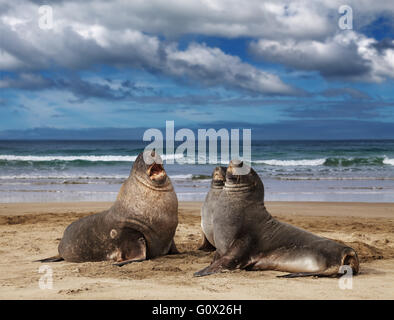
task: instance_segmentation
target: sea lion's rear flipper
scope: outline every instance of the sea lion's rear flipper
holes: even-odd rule
[[[35,262],[40,262],[44,263],[53,262],[59,262],[64,260],[60,255],[56,255],[58,256],[55,256],[43,259],[32,261]]]
[[[276,277],[281,278],[289,278],[306,277],[332,277],[336,275],[330,275],[321,273],[305,272],[299,272],[297,273],[292,273],[284,275],[278,276]]]
[[[136,240],[138,241],[133,241],[124,243],[122,249],[121,247],[123,261],[119,261],[119,262],[112,264],[120,267],[127,264],[135,262],[141,262],[147,259],[147,250],[145,238],[142,235],[141,237]]]
[[[199,248],[197,249],[200,250],[209,252],[217,250],[216,249],[207,239],[204,233],[203,234],[203,242]]]
[[[340,277],[343,273],[347,274],[348,270],[341,271],[334,267],[317,272],[300,272],[292,273],[276,277],[285,278],[308,277],[312,276],[313,277],[333,277],[331,278]],[[357,274],[359,271],[359,261],[356,252],[351,248],[345,248],[342,254],[342,260],[341,267],[346,266],[350,268],[353,275]]]
[[[180,253],[177,248],[175,244],[174,238],[171,243],[171,246],[168,253],[168,254],[172,255],[170,254],[180,254]]]
[[[212,263],[207,267],[193,274],[196,277],[206,276],[226,270],[233,270],[241,266],[245,266],[245,261],[249,259],[248,254],[249,252],[248,248],[250,244],[250,239],[242,238],[234,241],[232,245],[223,256],[220,256],[218,252],[216,251],[214,259]]]

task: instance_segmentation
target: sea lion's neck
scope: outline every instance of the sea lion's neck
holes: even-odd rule
[[[264,197],[264,192],[258,188],[257,188],[255,184],[243,183],[231,184],[233,183],[226,183],[223,188],[224,191],[236,197],[244,197],[249,198],[255,196],[258,198],[260,193],[262,194],[262,197]]]
[[[249,193],[253,190],[253,186],[245,184],[246,185],[244,185],[224,186],[223,190],[229,193],[242,195],[243,194]]]
[[[162,187],[157,187],[148,183],[141,178],[136,175],[132,174],[122,185],[119,192],[114,206],[126,208],[133,207],[135,202],[142,203],[146,203],[150,206],[153,204],[149,203],[149,198],[152,198],[156,199],[158,194],[173,192],[173,188],[171,183],[169,180],[168,184]],[[144,201],[138,201],[140,200],[146,200]]]
[[[115,202],[109,211],[107,216],[111,221],[115,221],[123,227],[130,228],[142,233],[148,244],[148,248],[156,248],[155,251],[149,251],[149,255],[163,254],[169,250],[169,245],[175,231],[178,220],[177,211],[178,213],[178,203],[175,193],[169,180],[170,188],[159,191],[151,188],[137,178],[132,174],[122,185]]]
[[[240,185],[236,187],[223,187],[223,192],[227,194],[230,201],[238,202],[242,202],[246,206],[259,206],[265,209],[264,200],[264,192],[252,185],[246,185],[242,186]]]

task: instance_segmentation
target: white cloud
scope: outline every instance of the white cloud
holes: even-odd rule
[[[285,35],[299,37],[316,37],[334,30],[336,26],[331,23],[333,19],[321,7],[319,3],[302,0],[292,2],[286,1],[272,1],[251,0],[247,1],[229,0],[190,0],[186,1],[172,0],[130,1],[105,1],[97,0],[84,3],[78,2],[64,2],[55,7],[58,14],[59,23],[73,21],[79,23],[99,23],[105,25],[109,28],[120,30],[124,28],[130,28],[156,34],[162,34],[170,37],[185,34],[199,34],[229,37],[245,36],[250,37],[275,37],[279,35]]]
[[[14,70],[23,67],[23,62],[19,60],[19,59],[7,52],[1,49],[0,50],[0,70]]]
[[[129,28],[120,29],[111,29],[107,26],[96,23],[92,24],[71,21],[67,24],[63,20],[55,25],[54,30],[41,30],[34,22],[14,24],[12,26],[3,22],[0,30],[6,32],[6,40],[2,45],[3,55],[0,55],[0,65],[5,65],[7,70],[14,70],[23,73],[49,69],[53,67],[58,67],[76,69],[87,69],[99,64],[110,64],[116,66],[123,66],[157,72],[180,79],[191,79],[198,84],[217,86],[261,94],[274,95],[291,95],[298,94],[297,90],[286,84],[276,75],[259,69],[249,64],[242,62],[239,57],[224,53],[221,49],[209,47],[203,44],[194,43],[184,50],[179,50],[177,43],[160,40],[157,36],[146,34],[140,31]],[[17,82],[9,81],[1,85],[9,87],[13,84],[22,87],[24,78],[20,77]],[[15,63],[10,63],[11,57]],[[23,60],[23,64],[17,62]]]
[[[255,55],[268,61],[277,62],[296,69],[305,70],[314,70],[320,72],[323,76],[330,77],[339,77],[357,81],[381,82],[388,77],[394,78],[394,49],[388,48],[380,51],[375,47],[378,42],[374,39],[365,36],[350,30],[338,32],[335,36],[329,37],[322,41],[310,40],[304,40],[298,41],[290,39],[276,40],[268,40],[262,39],[251,43],[250,48]]]
[[[283,37],[302,39],[323,39],[337,30],[339,17],[338,8],[345,4],[351,6],[357,19],[357,24],[359,28],[371,22],[378,14],[393,15],[394,11],[392,1],[382,0],[374,0],[372,4],[370,0],[327,0],[249,0],[245,1],[233,0],[143,0],[124,1],[120,0],[108,1],[103,0],[79,1],[58,1],[50,4],[53,8],[55,29],[78,24],[89,25],[104,25],[107,29],[116,30],[130,29],[155,34],[170,36],[177,36],[185,34],[199,34],[229,37],[262,37],[272,39]],[[14,0],[4,14],[5,19],[15,27],[28,21],[34,21],[38,23],[38,11],[39,1],[32,2],[20,0]]]
[[[142,69],[180,78],[187,77],[208,85],[221,86],[265,94],[295,94],[296,90],[283,82],[277,75],[260,69],[242,61],[236,56],[227,54],[220,49],[194,43],[184,50],[179,50],[176,40],[179,35],[192,34],[229,37],[250,37],[261,39],[252,43],[253,52],[261,57],[301,70],[316,70],[328,77],[336,76],[367,81],[381,81],[386,77],[393,77],[393,54],[391,49],[380,51],[373,47],[374,40],[353,32],[341,32],[337,34],[339,14],[337,9],[344,3],[338,0],[323,0],[315,1],[297,0],[293,1],[283,0],[268,1],[254,0],[245,1],[231,0],[188,0],[114,1],[94,0],[82,2],[78,1],[60,1],[52,3],[54,28],[50,30],[41,30],[38,26],[38,2],[16,0],[9,4],[0,6],[0,31],[2,38],[0,45],[0,69],[21,72],[30,72],[48,69],[55,66],[78,70],[91,68],[95,64],[108,64]],[[357,17],[363,17],[357,20],[358,28],[373,20],[379,12],[391,16],[394,10],[390,1],[375,0],[373,4],[365,0],[349,0],[345,3],[352,6]]]
[[[193,43],[185,51],[180,51],[175,48],[171,47],[166,48],[167,58],[167,63],[165,67],[169,73],[179,76],[187,76],[192,79],[197,79],[202,80],[208,85],[213,84],[222,83],[231,87],[246,90],[257,93],[293,95],[298,93],[295,89],[285,84],[275,75],[258,69],[246,63],[243,63],[238,57],[226,54],[218,48],[210,48],[204,45]]]

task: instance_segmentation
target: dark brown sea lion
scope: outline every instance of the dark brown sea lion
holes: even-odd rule
[[[219,205],[217,201],[224,187],[226,171],[227,167],[216,167],[213,172],[212,175],[211,187],[206,197],[203,205],[201,209],[201,225],[203,237],[203,242],[199,249],[200,250],[209,251],[213,251],[217,248],[215,248],[213,233],[213,215],[212,213],[215,207]]]
[[[68,226],[58,247],[59,256],[41,260],[41,262],[49,262],[65,260],[72,262],[101,261],[108,260],[116,261],[119,266],[132,262],[144,260],[171,253],[178,253],[173,239],[178,223],[178,201],[171,182],[163,167],[161,157],[154,151],[146,151],[138,156],[133,166],[129,177],[122,185],[115,202],[109,210],[81,218]]]
[[[264,205],[264,186],[256,172],[250,168],[249,174],[239,174],[239,169],[246,165],[239,161],[231,161],[226,173],[226,180],[222,191],[219,196],[212,212],[213,220],[213,234],[216,250],[214,261],[207,267],[200,271],[195,273],[195,276],[205,276],[225,270],[239,269],[254,270],[276,270],[292,273],[284,277],[313,276],[335,276],[340,274],[340,266],[349,265],[355,275],[359,270],[359,262],[356,252],[352,248],[329,239],[317,236],[309,232],[277,220],[270,215]]]

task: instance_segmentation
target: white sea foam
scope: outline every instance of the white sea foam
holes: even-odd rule
[[[48,175],[26,174],[22,174],[20,175],[8,175],[0,176],[0,180],[12,180],[17,179],[22,180],[49,179],[47,180],[58,179],[72,179],[76,180],[83,179],[90,180],[113,179],[127,179],[128,176],[124,175],[101,175],[103,176],[97,175]],[[185,174],[183,175],[171,175],[169,178],[179,180],[190,179],[194,178],[192,174]]]
[[[132,161],[132,162],[136,160],[137,156],[124,156],[106,155],[98,156],[94,155],[84,156],[83,155],[79,156],[35,156],[29,155],[25,156],[13,155],[0,155],[0,160],[13,161],[30,161],[34,162],[45,161],[75,161],[79,160],[86,161],[90,161],[94,162],[101,161],[107,162],[114,161],[120,162],[127,161],[127,162]]]
[[[372,180],[370,181],[379,180],[394,180],[394,177],[378,177],[380,176],[372,177],[303,177],[291,176],[289,177],[277,176],[272,178],[279,180],[291,180],[289,181],[296,180],[317,180],[315,181],[322,180],[328,181],[345,180],[361,180],[359,181],[366,180]]]
[[[24,156],[18,155],[0,155],[0,160],[11,161],[30,161],[34,162],[53,161],[80,161],[103,162],[134,162],[138,156],[132,156],[110,155],[90,155],[68,156],[62,156],[58,155],[48,156],[38,156],[28,155]],[[164,160],[182,158],[183,154],[176,154],[174,155],[163,155],[160,157]]]
[[[270,160],[255,160],[252,162],[256,163],[265,164],[275,166],[317,166],[322,165],[325,163],[326,159],[322,158],[323,159],[316,159],[308,160],[310,159],[296,160],[278,160],[274,159]]]
[[[183,175],[173,175],[169,177],[172,179],[190,179],[194,176],[191,174],[185,174]]]
[[[103,176],[95,175],[90,176],[88,175],[47,175],[27,174],[23,174],[19,175],[8,175],[0,176],[0,180],[6,180],[19,179],[23,180],[32,179],[125,179],[128,177],[125,175],[101,175]]]
[[[385,157],[383,160],[383,164],[394,165],[394,159],[392,159]]]

